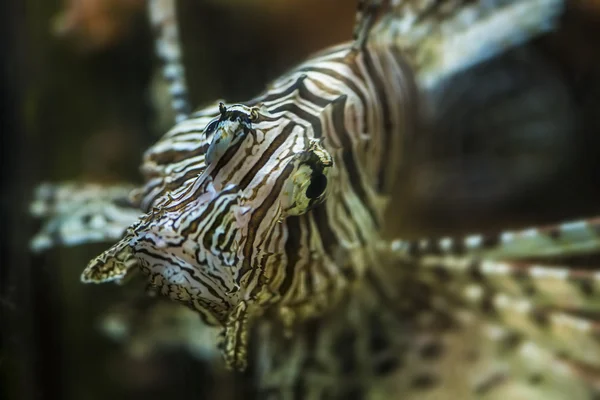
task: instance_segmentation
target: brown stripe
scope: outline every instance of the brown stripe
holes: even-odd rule
[[[309,72],[312,71],[327,75],[334,79],[339,81],[343,83],[352,93],[358,97],[362,105],[362,109],[366,110],[369,104],[365,96],[358,86],[349,78],[333,70],[325,68],[319,67],[306,67],[301,70]],[[344,63],[345,66],[350,68],[353,72],[353,73],[359,77],[362,75],[358,69],[357,69],[355,64],[348,64]],[[367,127],[367,114],[363,112],[363,126]]]
[[[339,137],[342,144],[342,160],[349,178],[349,183],[354,192],[365,206],[376,226],[379,224],[377,217],[369,203],[365,188],[363,186],[363,182],[359,173],[357,164],[354,155],[354,147],[350,139],[350,136],[345,125],[345,107],[347,99],[347,95],[343,95],[332,101],[332,123]]]
[[[194,157],[205,153],[208,147],[209,146],[205,143],[195,148],[186,150],[174,150],[172,147],[164,151],[158,152],[153,152],[148,154],[145,158],[145,163],[152,162],[158,165],[167,165],[176,163],[186,159]]]
[[[238,276],[237,282],[241,287],[241,280],[247,273],[251,272],[251,273],[246,282],[250,282],[253,278],[256,271],[252,270],[252,265],[251,265],[254,248],[254,244],[256,237],[256,233],[268,211],[273,205],[280,195],[283,186],[285,182],[292,173],[294,169],[294,163],[288,163],[276,181],[270,193],[256,210],[252,214],[248,226],[248,235],[243,250],[244,260]]]
[[[393,126],[391,118],[390,105],[386,93],[385,85],[373,62],[371,52],[364,50],[362,58],[369,77],[372,80],[376,98],[375,108],[381,110],[382,124],[382,129],[377,130],[378,137],[382,151],[380,161],[380,166],[378,169],[378,175],[376,183],[377,191],[382,192],[384,188],[386,170],[385,166],[390,158],[391,147],[389,141],[389,135],[391,135]]]
[[[297,124],[294,122],[289,122],[278,134],[269,146],[261,155],[259,159],[242,179],[239,186],[243,190],[245,190],[253,179],[257,176],[258,172],[264,167],[277,149],[283,145],[290,135],[294,128]]]

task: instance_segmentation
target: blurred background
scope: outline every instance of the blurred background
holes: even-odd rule
[[[57,249],[33,256],[28,250],[27,241],[40,226],[28,216],[28,204],[35,186],[44,181],[140,182],[138,168],[143,150],[169,128],[172,120],[164,85],[158,78],[151,33],[143,0],[11,0],[0,4],[2,56],[1,158],[2,174],[0,241],[1,325],[2,344],[0,363],[4,381],[0,389],[1,399],[159,399],[182,396],[214,399],[243,398],[252,392],[245,377],[232,378],[200,356],[190,357],[187,337],[178,341],[168,329],[170,321],[156,321],[157,301],[140,299],[117,285],[85,286],[78,281],[81,270],[105,245]],[[415,148],[412,168],[406,173],[405,204],[399,204],[406,231],[415,234],[493,229],[597,214],[600,207],[600,1],[571,1],[560,31],[534,43],[568,89],[569,102],[575,111],[567,141],[542,132],[528,139],[499,132],[482,137],[455,129],[420,141]],[[222,97],[230,102],[242,101],[263,89],[268,81],[321,48],[350,39],[356,2],[349,0],[182,0],[178,2],[182,42],[192,102],[196,106]],[[178,309],[182,320],[191,321],[193,317]],[[153,351],[154,343],[163,343],[163,351]],[[175,315],[166,305],[162,315]]]

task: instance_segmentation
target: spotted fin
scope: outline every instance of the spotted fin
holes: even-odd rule
[[[427,399],[450,398],[473,399],[560,399],[569,398],[583,400],[593,398],[594,388],[594,377],[589,374],[590,368],[584,374],[580,363],[576,362],[501,324],[490,322],[469,311],[454,308],[453,314],[454,328],[440,335],[424,332],[415,339],[415,348],[411,357],[411,371],[420,371],[421,380],[405,381],[403,399]],[[430,350],[437,349],[436,353]]]
[[[454,256],[460,255],[472,258],[476,257],[490,259],[513,259],[522,258],[569,256],[597,252],[600,248],[600,217],[570,221],[559,224],[535,227],[514,231],[506,231],[495,234],[476,234],[459,237],[446,237],[434,239],[423,239],[415,241],[396,241],[391,243],[391,250],[399,256],[421,257],[421,260],[427,260],[431,257],[435,257]]]
[[[557,399],[568,398],[589,399],[597,388],[598,371],[595,366],[565,352],[560,352],[556,347],[529,332],[519,330],[517,326],[504,321],[460,303],[459,296],[453,296],[452,290],[434,288],[438,296],[432,302],[432,308],[427,312],[421,312],[414,324],[404,317],[406,328],[413,327],[409,347],[403,357],[404,361],[396,372],[374,385],[374,391],[380,396],[387,393],[387,398],[395,398],[393,394],[401,394],[401,399],[420,399],[456,398],[467,399],[541,398]],[[565,336],[562,340],[569,340],[568,346],[577,343],[578,337]],[[582,350],[591,342],[578,342]]]
[[[413,267],[422,281],[434,288],[441,301],[456,317],[478,326],[486,347],[493,348],[493,358],[504,366],[503,383],[493,390],[483,390],[492,398],[503,398],[491,393],[535,393],[536,398],[544,393],[559,399],[558,393],[572,393],[573,398],[586,399],[600,388],[600,299],[597,292],[598,268],[592,255],[599,253],[600,245],[598,231],[599,219],[584,220],[493,235],[471,235],[461,238],[447,238],[396,244],[402,258],[414,262]]]

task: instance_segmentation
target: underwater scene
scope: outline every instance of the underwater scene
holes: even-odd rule
[[[59,399],[69,400],[168,399],[467,399],[600,399],[600,0],[15,0],[2,4],[2,66],[0,234],[0,400]]]

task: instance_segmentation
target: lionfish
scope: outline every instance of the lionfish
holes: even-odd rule
[[[457,114],[467,130],[478,121],[498,122],[505,129],[563,129],[568,122],[558,103],[565,90],[548,71],[539,80],[539,59],[527,42],[556,28],[565,7],[562,0],[400,1],[360,1],[354,40],[319,52],[271,83],[262,94],[240,104],[215,103],[189,115],[174,27],[158,19],[154,22],[166,30],[158,47],[167,64],[165,74],[170,80],[179,122],[145,153],[141,170],[146,180],[145,186],[42,186],[33,211],[52,219],[32,243],[37,250],[54,245],[113,240],[119,241],[88,264],[82,275],[83,282],[119,282],[138,270],[147,275],[151,289],[195,310],[206,324],[221,329],[220,344],[226,365],[238,371],[250,367],[258,398],[345,399],[368,398],[592,398],[600,386],[600,360],[597,283],[599,271],[591,266],[555,265],[551,259],[598,252],[600,219],[586,219],[515,231],[413,240],[397,237],[403,222],[394,216],[403,188],[402,172],[410,158],[414,138],[431,132],[444,115]],[[484,71],[515,62],[531,75],[526,84],[516,87],[510,77],[490,82]],[[469,105],[452,95],[466,86],[479,87]]]

